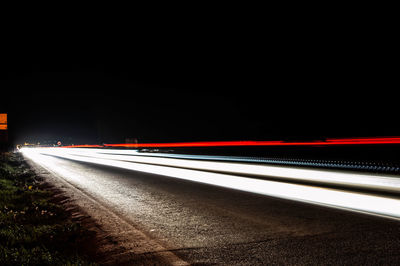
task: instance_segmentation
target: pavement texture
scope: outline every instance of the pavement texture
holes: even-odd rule
[[[361,265],[397,264],[400,260],[400,222],[367,215],[349,212],[243,192],[156,175],[45,156],[45,160],[31,162],[34,168],[52,184],[64,190],[80,208],[99,224],[99,228],[115,240],[114,245],[123,250],[105,263],[144,263],[182,265],[265,265],[274,264],[297,265]]]

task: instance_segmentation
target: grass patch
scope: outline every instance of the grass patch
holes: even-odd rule
[[[89,237],[89,233],[82,228],[79,223],[75,223],[70,221],[68,213],[60,206],[51,202],[51,193],[40,189],[40,183],[37,176],[27,166],[23,161],[22,156],[17,153],[0,153],[0,265],[93,265],[79,251],[83,239]]]

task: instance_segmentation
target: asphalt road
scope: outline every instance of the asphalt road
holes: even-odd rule
[[[46,155],[46,159],[40,163],[74,186],[100,202],[118,215],[135,224],[139,229],[183,260],[193,264],[253,265],[286,264],[296,265],[311,264],[327,265],[338,264],[358,265],[397,264],[400,260],[400,222],[392,220],[297,202],[248,193],[169,177],[69,160]]]

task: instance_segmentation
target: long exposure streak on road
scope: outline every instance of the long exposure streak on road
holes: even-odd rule
[[[207,161],[144,157],[134,151],[125,151],[129,154],[120,154],[117,150],[109,149],[105,150],[91,149],[27,148],[22,152],[32,160],[39,159],[42,163],[46,163],[47,157],[42,155],[49,155],[76,161],[96,164],[161,175],[254,193],[310,203],[392,218],[400,220],[400,201],[396,198],[376,194],[360,193],[358,189],[367,189],[371,191],[397,194],[399,190],[399,178],[388,175],[379,175],[311,169],[294,168],[282,166],[273,166],[226,162],[215,162]],[[329,188],[329,184],[346,188],[342,190]],[[107,151],[106,155],[102,151]]]
[[[183,147],[231,147],[240,146],[244,147],[255,146],[318,146],[341,145],[359,145],[382,144],[400,144],[400,137],[374,137],[370,138],[358,138],[328,139],[321,141],[290,142],[288,141],[220,141],[198,142],[185,142],[163,143],[132,143],[110,144],[104,144],[104,147],[117,147],[140,148],[144,148]],[[103,147],[100,145],[73,145],[71,146],[62,146],[68,148],[77,147],[81,148],[86,147],[93,147],[91,148],[99,147]]]

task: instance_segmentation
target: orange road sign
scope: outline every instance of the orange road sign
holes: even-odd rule
[[[0,113],[0,130],[7,130],[7,114],[5,113]]]
[[[7,113],[0,113],[0,124],[7,124]]]

